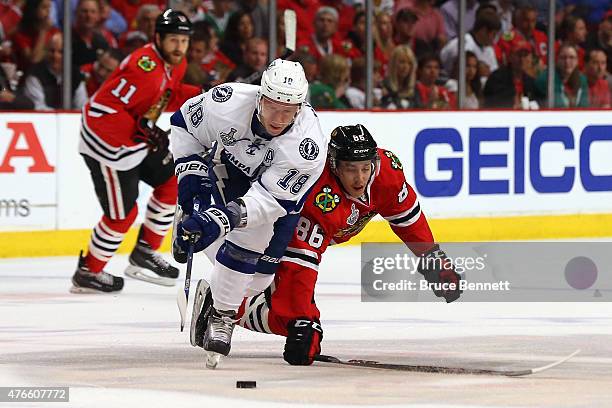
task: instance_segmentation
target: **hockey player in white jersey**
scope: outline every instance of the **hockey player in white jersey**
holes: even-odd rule
[[[210,284],[214,306],[206,311],[206,329],[195,341],[207,351],[207,366],[215,367],[221,355],[229,354],[235,315],[244,297],[261,292],[272,283],[275,270],[293,233],[303,201],[323,170],[327,153],[328,137],[322,133],[315,111],[305,101],[309,86],[300,63],[277,59],[270,64],[262,76],[261,86],[233,83],[220,85],[201,95],[187,101],[171,118],[171,149],[175,159],[178,182],[178,204],[185,218],[177,224],[173,248],[187,252],[189,245],[188,236],[198,236],[193,252],[204,251],[214,264]],[[201,298],[203,285],[201,281],[197,288]],[[177,261],[185,261],[175,249]],[[200,204],[194,212],[193,202]]]

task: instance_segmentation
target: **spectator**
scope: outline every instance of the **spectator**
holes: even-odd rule
[[[515,10],[514,0],[495,0],[490,3],[496,7],[499,18],[500,16],[501,28],[501,32],[507,32],[512,30]]]
[[[447,38],[450,40],[457,37],[459,30],[458,18],[459,12],[459,0],[448,0],[441,6],[440,11],[444,20]],[[476,21],[476,12],[479,6],[478,2],[475,0],[467,0],[465,18],[466,31],[471,30]]]
[[[313,83],[317,79],[318,75],[318,65],[316,60],[311,54],[304,52],[298,52],[293,56],[293,60],[300,63],[304,69],[305,75],[309,83]]]
[[[522,6],[517,9],[514,16],[514,28],[503,34],[497,43],[496,50],[499,62],[503,65],[507,64],[509,59],[510,54],[516,43],[526,41],[530,43],[532,48],[535,52],[535,55],[538,59],[538,72],[546,67],[547,63],[547,35],[536,29],[537,15],[537,10],[532,6]]]
[[[381,50],[381,59],[379,61],[381,65],[381,75],[386,75],[388,63],[395,45],[393,38],[393,27],[391,15],[385,12],[378,12],[375,17],[375,22],[376,24],[373,33],[373,37],[377,48]]]
[[[33,109],[34,105],[28,98],[24,96],[22,90],[15,89],[14,84],[9,75],[5,72],[4,67],[0,67],[0,110],[29,110]]]
[[[261,76],[267,65],[268,57],[268,44],[264,39],[258,38],[252,38],[247,41],[243,58],[243,63],[238,66],[228,75],[227,80],[229,82],[238,82],[259,85],[261,81]]]
[[[251,15],[243,11],[236,11],[229,19],[223,40],[220,45],[221,50],[234,64],[239,65],[243,62],[243,55],[246,47],[246,43],[249,39],[254,37],[254,27]]]
[[[559,48],[558,54],[554,87],[554,107],[559,108],[565,108],[588,107],[588,86],[586,78],[578,69],[578,52],[576,48],[573,44],[562,44]],[[541,98],[547,98],[547,71],[543,71],[536,79],[535,86]]]
[[[589,49],[597,48],[602,50],[606,53],[607,61],[607,69],[608,73],[612,72],[612,10],[609,10],[596,31],[589,33],[586,44],[586,48]]]
[[[14,35],[12,41],[16,57],[17,68],[24,72],[32,65],[41,62],[44,58],[46,45],[54,34],[60,32],[57,28],[53,26],[50,17],[51,0],[30,0],[25,3],[23,11],[23,16],[18,26],[18,30]]]
[[[126,20],[121,14],[110,5],[110,0],[100,0],[101,16],[101,23],[104,29],[110,32],[117,38],[128,29]],[[117,47],[115,44],[115,48]]]
[[[529,109],[530,105],[535,106],[531,101],[535,101],[536,97],[536,91],[533,77],[529,75],[533,61],[531,57],[533,52],[531,44],[522,39],[514,42],[513,46],[508,57],[508,64],[502,66],[491,74],[486,83],[484,90],[484,107],[489,108],[524,109]]]
[[[218,38],[223,38],[227,26],[229,22],[230,17],[232,13],[232,0],[212,0],[213,9],[207,12],[204,20],[212,26],[215,31]]]
[[[268,16],[267,9],[257,0],[240,0],[239,4],[242,10],[250,14],[251,17],[254,24],[254,37],[267,38],[268,36]],[[283,15],[282,11],[277,8],[277,12],[279,16]],[[278,22],[277,24],[277,31],[278,29]]]
[[[500,20],[495,11],[487,9],[479,13],[472,29],[465,37],[465,47],[466,51],[472,51],[477,57],[479,61],[479,72],[481,76],[486,78],[490,73],[498,68],[497,60],[494,49],[492,46],[501,26]],[[458,39],[454,38],[453,40],[449,41],[441,51],[440,55],[444,68],[447,73],[451,72],[453,64],[458,55]]]
[[[470,51],[466,51],[466,69],[465,73],[466,77],[466,95],[464,104],[464,108],[469,109],[478,109],[482,104],[482,84],[481,79],[478,73],[478,60],[475,54]],[[459,62],[457,58],[454,65],[452,74],[450,79],[446,82],[445,87],[449,91],[450,99],[453,101],[457,101],[459,67]]]
[[[606,77],[607,58],[605,52],[599,49],[592,49],[586,53],[585,58],[586,67],[585,68],[585,72],[589,88],[589,97],[590,107],[597,108],[611,108],[611,98],[610,91]]]
[[[297,40],[310,38],[314,32],[313,21],[315,21],[315,17],[318,9],[320,8],[320,4],[318,0],[277,0],[277,10],[290,9],[296,11],[297,27]]]
[[[408,8],[416,15],[418,19],[414,26],[412,34],[416,40],[421,40],[427,49],[422,52],[430,52],[437,53],[447,41],[446,31],[444,25],[444,20],[440,11],[433,6],[434,0],[401,0],[396,3],[396,10],[403,8]],[[417,54],[421,51],[418,49]]]
[[[97,24],[97,31],[102,34],[108,44],[110,48],[118,48],[118,44],[117,39],[114,33],[110,30],[106,28],[106,24],[111,15],[111,7],[108,0],[97,0],[99,5],[100,11],[100,17]]]
[[[365,47],[366,45],[366,16],[365,11],[360,11],[355,14],[353,28],[348,34],[348,38],[351,44],[351,58],[359,58],[365,55],[366,51]],[[379,70],[382,62],[386,62],[386,58],[382,50],[377,45],[374,41],[374,59],[379,62]]]
[[[418,18],[414,12],[407,8],[399,10],[395,16],[394,33],[394,43],[398,45],[407,45],[414,51],[416,48],[416,40],[413,35],[415,26],[418,20]]]
[[[334,8],[338,13],[338,24],[337,29],[336,38],[340,40],[344,40],[354,25],[355,16],[356,12],[355,8],[349,5],[345,4],[343,0],[319,0],[321,6],[326,6]]]
[[[97,91],[102,84],[118,66],[125,56],[119,49],[114,48],[110,48],[104,51],[100,50],[97,60],[93,63],[82,66],[80,70],[84,77],[85,85],[87,92],[87,96],[90,97]]]
[[[176,11],[182,11],[188,18],[192,23],[204,21],[206,17],[206,9],[203,4],[203,0],[168,0],[167,7]]]
[[[310,103],[316,109],[348,109],[347,104],[343,101],[346,90],[350,82],[350,71],[348,59],[340,55],[333,54],[324,56],[319,63],[320,75],[320,79],[310,85]]]
[[[110,47],[102,34],[97,29],[100,18],[100,9],[98,0],[79,0],[76,11],[75,23],[73,28],[72,39],[72,62],[75,67],[79,67],[86,64],[94,62],[97,57],[97,53],[99,49],[105,50]]]
[[[303,52],[307,52],[314,56],[318,61],[326,55],[337,54],[350,58],[355,58],[359,56],[359,51],[354,49],[348,41],[341,41],[334,37],[337,31],[338,17],[338,13],[335,8],[325,6],[319,8],[316,14],[314,25],[316,30],[310,37],[301,39],[298,43],[298,49]]]
[[[135,29],[127,31],[120,37],[119,44],[122,49],[126,47],[129,40],[133,41],[132,46],[137,45],[133,42],[136,40],[144,40],[144,42],[141,46],[149,42],[153,42],[155,31],[155,21],[162,11],[156,4],[144,4],[139,8],[135,20],[136,24]]]
[[[167,0],[111,0],[111,4],[113,8],[119,12],[125,19],[127,23],[129,29],[133,29],[136,24],[136,19],[138,12],[142,5],[149,4],[153,4],[157,5],[161,9],[165,9],[166,7]]]
[[[187,82],[208,88],[219,84],[225,82],[228,75],[236,66],[233,62],[218,49],[218,40],[216,32],[212,26],[203,20],[194,25],[194,34],[191,39],[188,55],[188,62],[197,64],[202,73],[205,82]],[[186,81],[190,79],[195,67],[190,68],[186,77]]]
[[[386,109],[407,109],[419,106],[418,96],[415,89],[416,80],[417,62],[414,54],[410,47],[406,45],[398,45],[392,52],[387,75],[383,80],[382,85],[382,91],[381,106]]]
[[[442,110],[455,108],[455,104],[446,88],[437,84],[440,75],[441,63],[438,57],[433,54],[428,54],[420,58],[418,62],[418,80],[416,84],[417,95],[420,102],[420,107],[430,109]]]
[[[33,102],[35,110],[40,110],[45,111],[63,108],[62,74],[63,68],[62,64],[63,60],[63,39],[61,33],[56,33],[51,38],[45,48],[46,53],[44,60],[32,66],[25,80],[24,94]],[[87,95],[85,87],[82,81],[82,75],[74,68],[72,78],[72,93],[73,97],[72,104],[72,109],[81,109],[87,99]]]
[[[573,45],[576,49],[578,53],[578,66],[581,71],[584,67],[584,58],[585,50],[580,46],[585,42],[587,33],[586,24],[582,18],[571,15],[566,15],[562,21],[559,31],[559,35],[560,39],[555,42],[555,55],[558,55],[558,49],[561,43],[565,43]]]
[[[12,37],[16,31],[22,18],[22,11],[26,2],[25,0],[14,0],[12,1],[4,1],[0,2],[0,42],[4,41]]]
[[[366,66],[364,57],[360,57],[352,61],[350,69],[351,76],[350,79],[350,86],[346,89],[345,97],[350,108],[357,109],[365,109],[366,92]],[[374,85],[373,94],[373,107],[380,106],[380,100],[382,96],[382,91],[379,87],[381,80],[380,75],[377,73],[380,72],[380,63],[375,60],[374,67],[374,76],[373,81]]]

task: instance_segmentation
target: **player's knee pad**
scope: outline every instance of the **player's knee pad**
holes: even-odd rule
[[[320,344],[323,337],[323,331],[319,321],[306,318],[298,318],[289,322],[287,326],[288,335],[286,341],[283,356],[284,360],[293,365],[310,365],[314,362],[314,357],[320,353],[321,349]]]
[[[138,212],[137,206],[135,204],[125,218],[119,219],[112,219],[105,215],[102,218],[103,223],[109,228],[113,231],[116,232],[125,234],[129,229],[135,220]]]

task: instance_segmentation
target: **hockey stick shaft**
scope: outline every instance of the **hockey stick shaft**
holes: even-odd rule
[[[195,242],[199,239],[199,234],[189,234],[189,244],[187,256],[187,262],[185,280],[183,291],[178,293],[177,302],[181,319],[180,326],[181,333],[184,329],[186,318],[186,313],[189,297],[190,285],[193,261],[194,249]],[[193,211],[199,211],[200,205],[200,201],[196,198],[193,199]]]
[[[283,16],[285,28],[285,50],[280,57],[282,59],[286,59],[290,57],[295,51],[296,47],[296,36],[297,24],[296,15],[295,11],[290,9],[286,9]]]

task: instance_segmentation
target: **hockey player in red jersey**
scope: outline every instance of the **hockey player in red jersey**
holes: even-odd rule
[[[164,108],[178,107],[187,99],[201,92],[199,88],[180,83],[186,70],[185,56],[192,31],[191,21],[180,11],[167,10],[157,18],[155,41],[131,53],[111,75],[83,108],[81,135],[79,149],[91,174],[96,193],[104,213],[98,224],[94,227],[86,256],[80,256],[77,269],[72,279],[74,292],[112,292],[122,290],[124,280],[106,272],[102,269],[114,254],[137,215],[138,184],[141,180],[153,187],[153,193],[148,203],[144,222],[140,229],[137,243],[129,259],[129,265],[125,272],[129,276],[159,284],[173,285],[179,271],[156,253],[173,220],[177,188],[172,157],[168,150],[167,133],[154,124]]]
[[[423,262],[420,271],[428,282],[458,284],[460,278],[443,252],[435,242],[425,216],[422,212],[416,194],[405,179],[401,162],[392,152],[378,148],[373,138],[363,125],[337,127],[332,133],[326,167],[306,200],[293,237],[282,258],[272,286],[264,292],[244,300],[237,315],[238,324],[250,330],[287,336],[283,357],[292,365],[309,365],[319,352],[323,332],[319,321],[320,313],[314,301],[314,290],[322,254],[330,244],[344,242],[357,235],[376,214],[383,216],[395,233],[415,255],[439,262]],[[211,301],[206,281],[202,280],[198,284],[193,314],[199,318],[192,321],[191,342],[193,346],[201,346],[200,338],[206,325],[206,312]],[[459,298],[461,290],[434,291],[435,295],[451,302]]]

